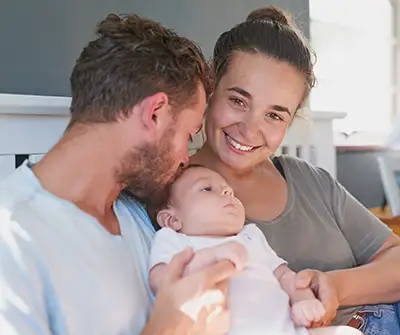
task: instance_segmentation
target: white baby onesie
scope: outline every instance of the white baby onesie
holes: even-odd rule
[[[273,272],[280,265],[286,262],[278,257],[269,245],[261,231],[253,224],[248,224],[236,236],[219,238],[195,236],[189,236],[176,232],[169,228],[163,228],[157,232],[152,248],[150,258],[150,269],[160,263],[169,263],[173,256],[187,247],[191,247],[196,251],[221,244],[228,241],[236,241],[242,243],[248,251],[248,261],[243,270],[234,276],[230,281],[228,301],[231,313],[231,323],[229,335],[305,335],[309,333],[304,327],[295,327],[290,317],[289,297],[281,287]]]

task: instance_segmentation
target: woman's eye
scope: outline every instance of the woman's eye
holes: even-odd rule
[[[245,103],[245,102],[238,98],[236,98],[234,97],[229,99],[236,105],[242,108],[246,106]]]
[[[212,187],[210,186],[203,188],[202,191],[209,192],[213,191],[212,190]]]
[[[274,120],[281,121],[283,120],[281,116],[276,113],[270,112],[272,113],[267,113],[266,116],[267,117]]]

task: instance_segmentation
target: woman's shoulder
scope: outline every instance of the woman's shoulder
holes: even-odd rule
[[[312,182],[312,180],[323,182],[332,182],[333,178],[325,169],[316,166],[310,163],[303,159],[297,157],[285,155],[281,155],[276,157],[281,164],[285,173],[286,178],[290,178],[298,180],[303,180],[306,182]]]

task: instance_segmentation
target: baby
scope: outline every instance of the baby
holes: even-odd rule
[[[287,263],[276,255],[267,242],[261,231],[253,224],[245,225],[245,213],[243,205],[234,195],[232,189],[218,173],[200,166],[189,166],[171,186],[170,199],[156,211],[156,220],[161,228],[156,234],[150,257],[150,270],[149,279],[152,290],[156,294],[166,267],[174,255],[188,247],[192,247],[196,253],[186,271],[190,273],[218,260],[227,259],[234,263],[239,271],[230,281],[228,300],[231,316],[231,321],[229,335],[257,335],[356,334],[361,334],[358,330],[347,327],[334,327],[307,329],[313,322],[318,322],[325,313],[324,307],[309,289],[296,290],[294,285],[295,273],[288,268]]]

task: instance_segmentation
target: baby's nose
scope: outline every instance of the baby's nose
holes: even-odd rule
[[[223,195],[226,195],[233,196],[233,194],[234,194],[232,189],[228,186],[225,186],[223,189]]]

